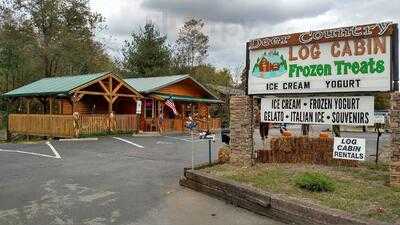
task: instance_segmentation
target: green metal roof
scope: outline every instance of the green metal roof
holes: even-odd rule
[[[190,76],[188,75],[173,75],[171,76],[147,77],[143,78],[132,78],[124,79],[124,81],[140,92],[143,93],[150,93],[155,92],[160,89],[167,86],[174,84],[186,79],[190,79],[199,86],[206,92],[212,97],[210,98],[217,100],[218,98],[205,87],[197,81]]]
[[[175,101],[193,102],[208,103],[223,103],[223,101],[217,99],[199,98],[188,96],[166,95],[168,94],[154,94],[154,96],[159,97],[163,99],[167,99],[170,98]]]
[[[102,73],[88,74],[72,76],[68,76],[45,78],[39,80],[6,93],[2,95],[8,97],[29,96],[35,96],[58,95],[68,95],[70,91],[83,85],[87,83],[97,79],[109,73],[110,72],[104,72]]]
[[[172,76],[165,76],[153,77],[135,78],[131,78],[125,79],[123,80],[140,92],[149,93],[159,89],[166,86],[173,84],[190,77],[191,76],[185,75],[174,75]]]

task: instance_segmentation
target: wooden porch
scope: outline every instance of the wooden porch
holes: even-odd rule
[[[120,115],[118,114],[111,116],[107,114],[83,114],[77,117],[76,115],[56,115],[34,114],[10,114],[8,124],[9,133],[16,134],[37,136],[58,137],[76,137],[95,134],[118,133],[139,133],[139,128],[138,123],[139,119],[137,115],[133,114]],[[163,133],[188,133],[188,131],[185,127],[186,120],[179,118],[177,119],[165,119],[162,123],[162,129],[160,129],[157,121],[148,120],[147,124],[154,124],[151,130]],[[197,121],[199,130],[204,130],[217,131],[221,126],[221,122],[219,118],[210,118],[206,121]]]
[[[73,115],[54,115],[32,114],[9,114],[8,129],[11,134],[17,134],[37,136],[60,137],[78,137],[84,135],[98,134],[111,132],[120,133],[132,133],[137,132],[138,127],[137,124],[137,115],[116,115],[112,117],[106,114],[84,114],[77,117]]]

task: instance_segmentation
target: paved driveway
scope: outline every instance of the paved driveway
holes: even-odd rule
[[[140,137],[122,136],[117,138],[105,137],[90,141],[73,141],[67,142],[55,141],[32,144],[0,144],[0,224],[42,225],[83,224],[97,225],[108,224],[147,224],[151,225],[166,224],[176,225],[191,224],[230,224],[282,224],[277,222],[190,190],[181,188],[178,184],[178,180],[182,173],[182,168],[191,164],[191,144],[187,137]],[[203,162],[208,160],[208,142],[199,140],[195,144],[195,162]],[[215,150],[222,144],[218,141],[213,144]],[[215,159],[216,150],[213,155]]]

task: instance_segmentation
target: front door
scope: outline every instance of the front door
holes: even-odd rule
[[[157,120],[155,103],[154,99],[148,98],[150,99],[145,99],[144,98],[142,108],[143,106],[143,113],[141,119],[141,130],[144,132],[154,132],[158,131],[158,127]]]

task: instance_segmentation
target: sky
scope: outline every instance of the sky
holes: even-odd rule
[[[177,32],[187,18],[196,18],[203,19],[206,24],[204,31],[209,37],[209,43],[210,47],[207,62],[219,68],[228,68],[234,73],[239,73],[245,62],[245,43],[251,39],[290,33],[372,23],[390,21],[398,23],[400,19],[400,0],[284,0],[157,0],[90,0],[90,5],[93,11],[100,13],[105,17],[106,29],[96,33],[97,37],[105,46],[110,55],[114,57],[121,57],[121,49],[124,41],[129,39],[130,34],[148,21],[157,24],[161,32],[167,35],[169,44],[173,44],[176,38]]]

